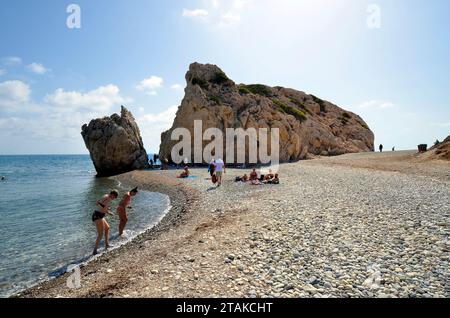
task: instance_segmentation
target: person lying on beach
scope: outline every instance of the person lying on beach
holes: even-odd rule
[[[276,173],[275,176],[271,181],[271,184],[280,184],[279,177],[278,173],[277,175]]]
[[[137,187],[125,194],[125,195],[117,208],[117,210],[119,217],[120,221],[119,226],[119,235],[122,236],[126,225],[128,221],[127,208],[131,208],[130,206],[132,197],[136,196],[138,192],[138,188]]]
[[[272,171],[273,170],[269,170],[269,175],[268,173],[265,177],[264,175],[264,181],[268,181],[273,179],[275,176]]]
[[[97,231],[97,238],[94,249],[93,254],[94,256],[98,253],[97,251],[100,243],[103,237],[103,232],[105,236],[105,246],[107,250],[110,247],[109,242],[109,233],[110,227],[108,223],[105,219],[105,215],[113,215],[110,210],[109,207],[112,201],[118,198],[119,194],[117,190],[112,190],[110,194],[104,195],[102,199],[96,202],[97,209],[94,212],[92,216],[92,221],[95,223]]]
[[[247,174],[244,174],[241,178],[240,176],[236,177],[235,181],[238,182],[246,182],[250,179],[249,178]]]
[[[267,184],[278,184],[280,183],[279,179],[279,175],[277,174],[276,173],[272,179],[265,180],[264,183]]]
[[[249,175],[245,174],[241,177],[240,176],[236,177],[235,181],[238,182],[247,182],[248,180],[248,176]]]
[[[177,177],[180,178],[188,178],[190,176],[190,172],[187,166],[183,169],[185,170]]]
[[[233,181],[240,182],[247,182],[248,180],[248,176],[249,175],[245,174],[241,177],[242,176],[237,176],[235,180]]]

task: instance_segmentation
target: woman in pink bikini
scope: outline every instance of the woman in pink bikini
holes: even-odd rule
[[[105,235],[105,246],[107,250],[110,247],[109,242],[109,233],[110,227],[108,223],[105,219],[105,215],[113,215],[110,210],[109,206],[112,201],[118,198],[119,194],[117,190],[112,190],[109,194],[105,195],[102,199],[96,202],[97,209],[94,212],[92,216],[92,220],[95,224],[97,229],[98,234],[93,253],[94,256],[98,253],[97,251],[100,243],[103,237],[103,232]]]
[[[119,228],[119,235],[122,236],[126,225],[128,221],[127,209],[129,206],[131,202],[132,197],[134,197],[138,192],[138,188],[136,187],[129,192],[125,194],[125,195],[117,208],[117,211],[120,219]]]

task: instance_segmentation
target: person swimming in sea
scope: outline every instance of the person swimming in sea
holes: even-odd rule
[[[133,197],[138,193],[138,189],[137,187],[125,194],[125,195],[117,208],[117,211],[120,219],[119,228],[119,235],[122,236],[124,232],[125,227],[128,221],[127,208],[131,208],[130,206],[132,197]]]
[[[92,221],[95,223],[97,231],[97,238],[94,249],[93,254],[94,255],[98,254],[98,248],[104,233],[105,239],[105,246],[107,250],[110,246],[109,241],[109,235],[110,227],[108,223],[105,218],[106,215],[113,215],[110,210],[109,207],[112,201],[117,199],[119,195],[118,190],[113,190],[108,194],[104,195],[102,199],[96,202],[96,206],[97,208],[94,212],[92,216]]]

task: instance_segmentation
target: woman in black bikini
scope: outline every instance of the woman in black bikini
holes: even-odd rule
[[[95,224],[97,229],[98,234],[93,253],[94,256],[98,253],[97,251],[100,243],[103,237],[103,232],[105,235],[105,246],[107,250],[110,247],[109,242],[109,233],[110,227],[108,223],[105,219],[105,215],[114,215],[109,211],[109,206],[112,201],[118,198],[119,194],[117,190],[112,190],[109,195],[105,195],[102,199],[96,202],[97,209],[94,212],[92,216],[92,220]]]

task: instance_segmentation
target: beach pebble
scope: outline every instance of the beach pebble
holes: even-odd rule
[[[206,171],[195,171],[199,178],[188,184],[201,193],[193,216],[198,217],[192,225],[188,219],[187,233],[179,234],[181,227],[167,236],[175,241],[182,237],[193,237],[189,242],[180,242],[181,250],[168,251],[168,257],[151,264],[151,275],[161,274],[169,287],[150,287],[151,292],[143,295],[156,295],[160,292],[181,297],[203,297],[211,295],[225,297],[344,297],[366,298],[371,297],[449,297],[448,278],[450,274],[448,228],[450,217],[450,202],[442,198],[450,197],[450,189],[447,182],[420,176],[373,170],[351,168],[332,163],[337,157],[290,164],[281,166],[282,185],[271,187],[254,187],[227,181],[219,191],[207,191]],[[205,229],[195,230],[198,221],[209,225]],[[239,175],[243,171],[230,169],[231,175]],[[356,154],[363,158],[374,154]],[[158,244],[157,239],[150,248]]]

